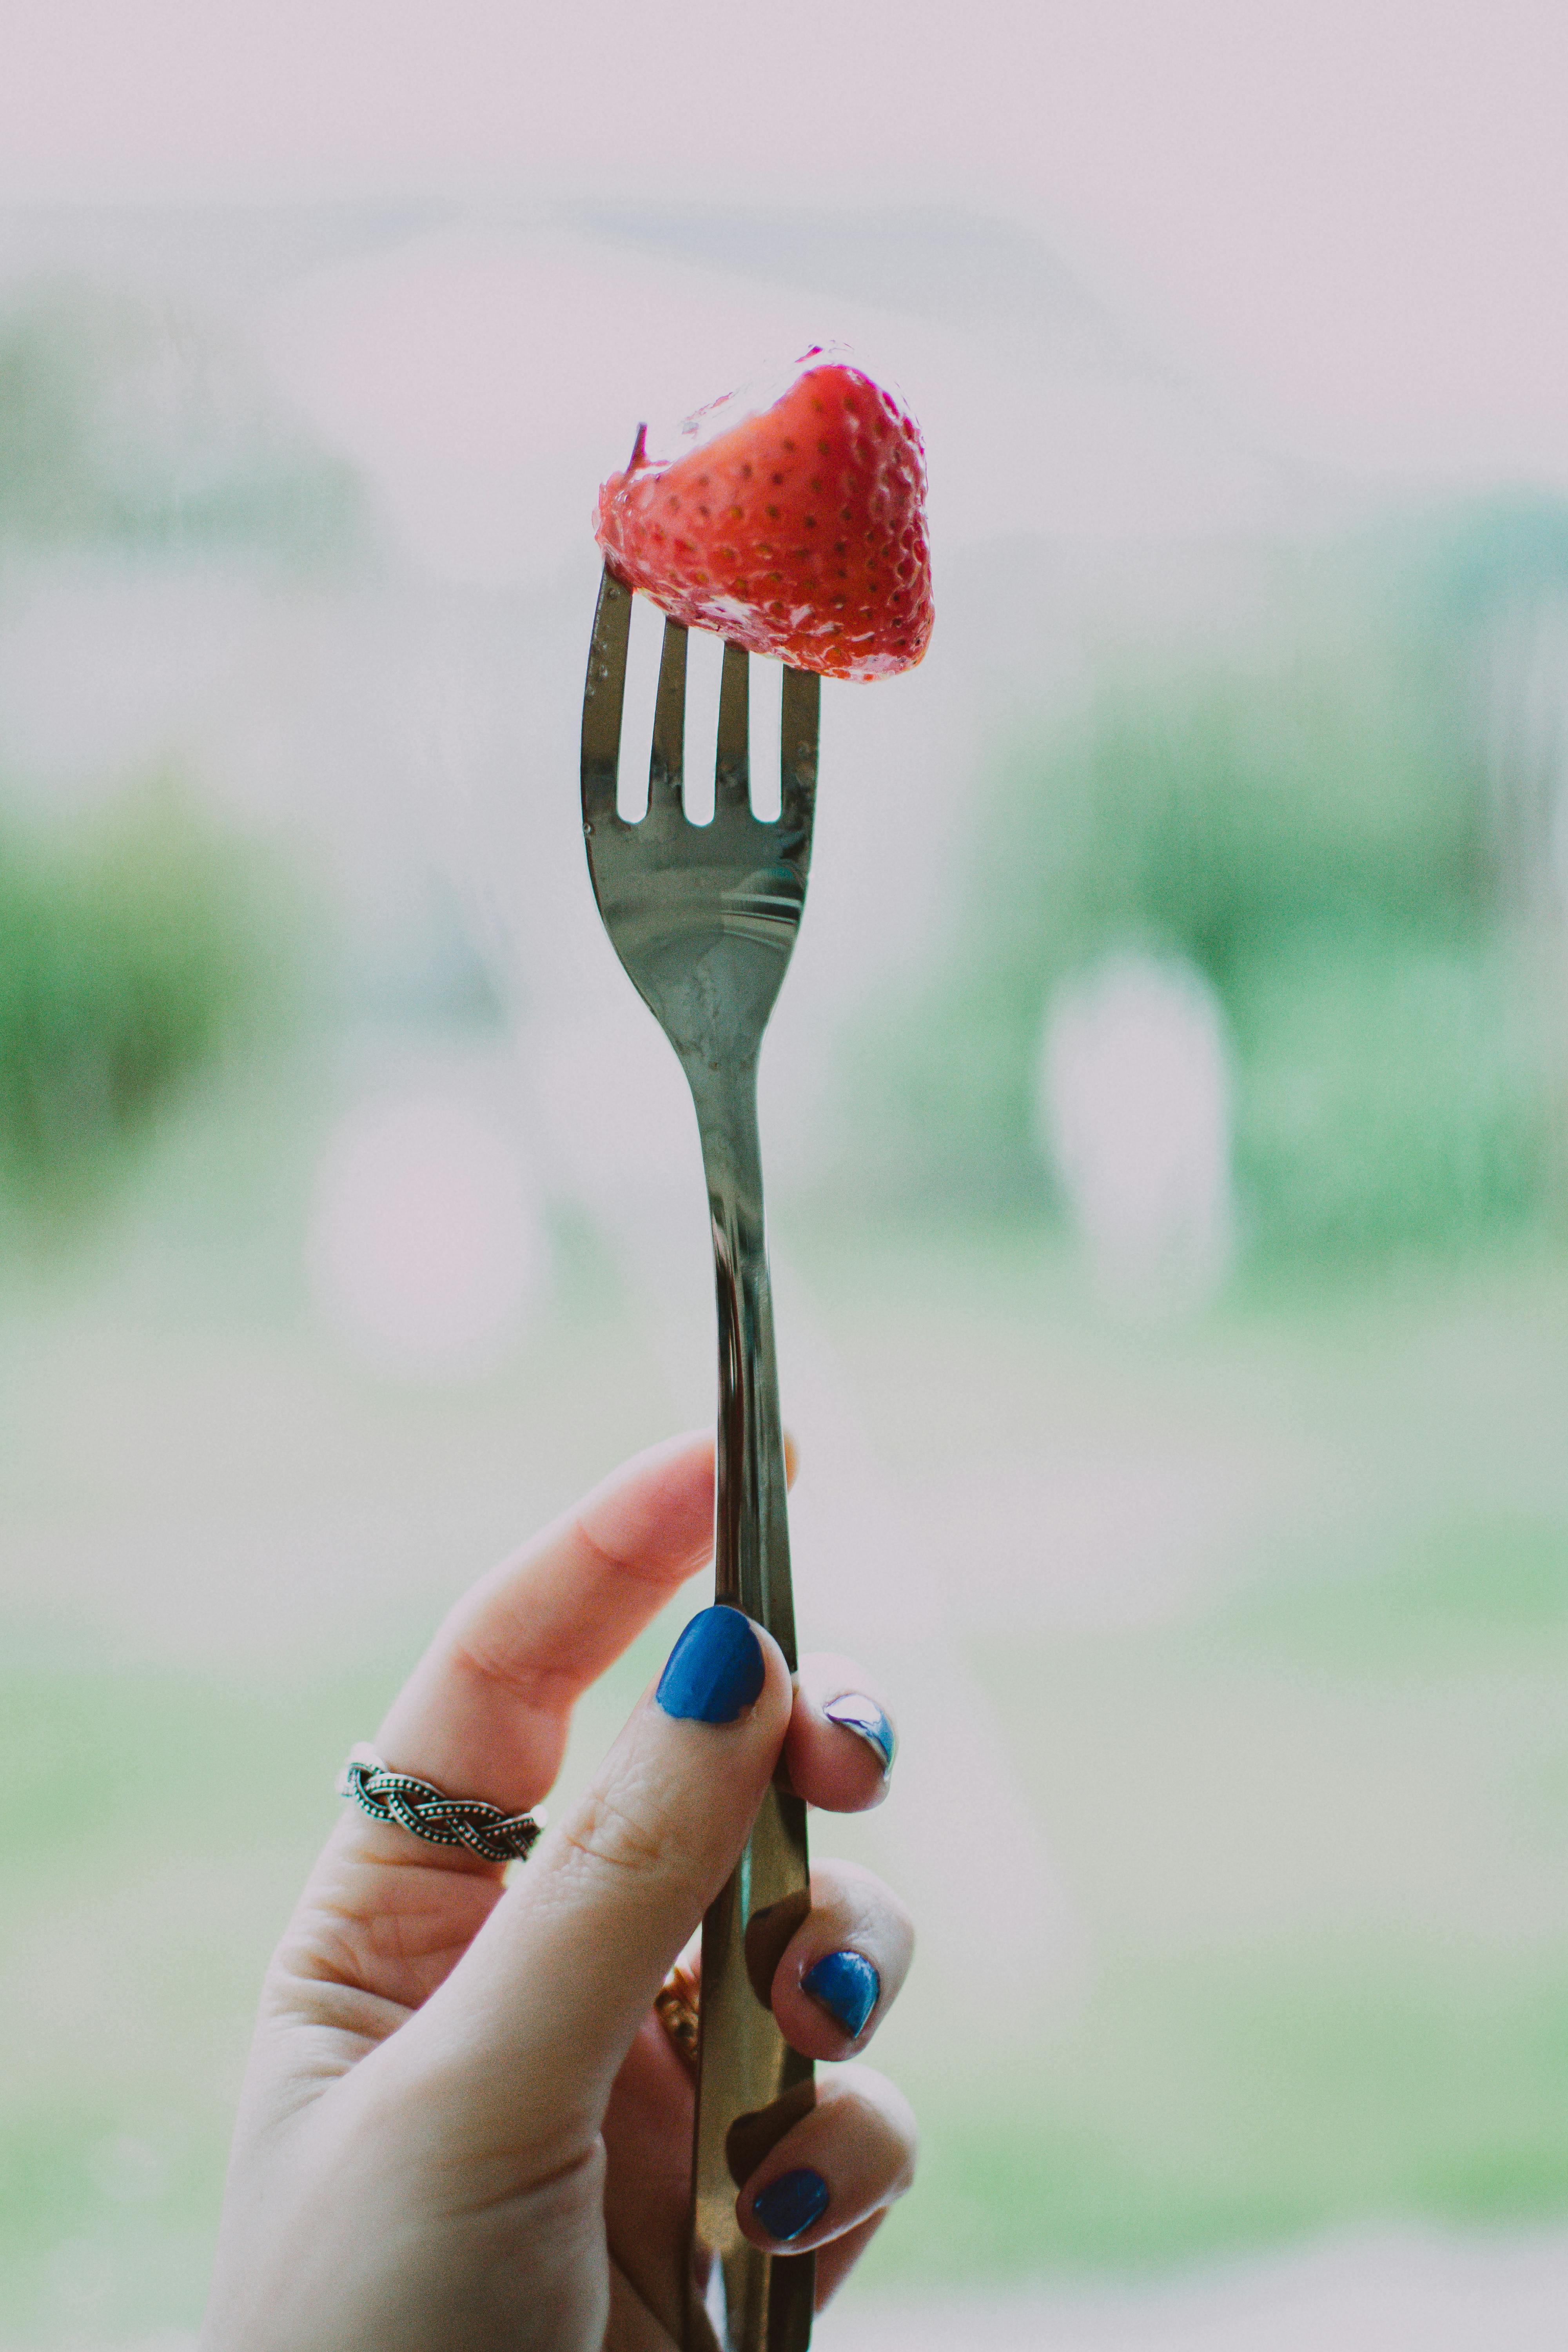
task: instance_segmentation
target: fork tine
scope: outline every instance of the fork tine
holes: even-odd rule
[[[584,694],[582,733],[582,790],[584,820],[589,827],[614,818],[632,597],[631,590],[605,566],[593,630]]]
[[[820,677],[815,672],[786,667],[784,674],[781,728],[781,815],[791,830],[809,831],[812,823],[817,771],[820,698]]]
[[[682,810],[683,755],[687,656],[687,630],[683,624],[666,618],[650,759],[648,814],[666,810],[679,815]]]
[[[715,772],[715,814],[746,810],[749,804],[749,658],[745,648],[727,641],[723,650]]]

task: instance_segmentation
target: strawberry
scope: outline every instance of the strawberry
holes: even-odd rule
[[[858,368],[815,347],[797,362],[784,391],[763,408],[742,391],[700,412],[680,429],[692,445],[672,459],[650,459],[642,429],[629,466],[605,481],[599,491],[595,535],[614,570],[675,619],[795,667],[856,680],[890,676],[921,661],[934,621],[925,509],[926,468],[920,430],[903,405]]]

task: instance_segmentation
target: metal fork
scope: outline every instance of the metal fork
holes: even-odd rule
[[[599,914],[623,965],[678,1053],[692,1092],[701,1140],[715,1257],[719,1346],[715,1599],[744,1611],[774,1636],[793,1671],[796,1661],[786,1510],[786,1485],[764,1231],[755,1082],[762,1039],[794,946],[807,883],[816,770],[820,678],[786,668],[783,695],[781,816],[771,824],[752,814],[748,793],[748,655],[729,643],[723,652],[712,822],[694,826],[684,814],[682,781],[687,629],[667,620],[652,741],[647,814],[634,824],[617,815],[616,795],[632,593],[605,567],[596,610],[584,697],[582,745],[583,822]],[[809,1906],[805,1804],[791,1792],[770,1786],[736,1871],[704,1918],[686,2347],[696,2352],[719,2330],[722,2352],[805,2352],[811,2332],[815,2256],[768,2256],[739,2232],[735,2192],[778,2138],[814,2102],[812,2064],[783,2041],[769,2005],[773,1968]]]

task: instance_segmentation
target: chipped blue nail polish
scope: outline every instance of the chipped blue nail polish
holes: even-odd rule
[[[825,2179],[814,2169],[801,2168],[784,2174],[768,2184],[752,2200],[752,2211],[766,2231],[778,2242],[789,2243],[820,2221],[830,2201],[830,2191]]]
[[[749,1619],[741,1611],[717,1604],[694,1616],[677,1639],[654,1695],[659,1706],[670,1717],[718,1725],[731,1722],[758,1699],[766,1679],[763,1652]]]
[[[802,1990],[825,2011],[852,2041],[859,2038],[880,1996],[879,1972],[860,1953],[845,1949],[830,1952],[818,1959],[802,1979]]]
[[[829,1720],[858,1736],[876,1754],[884,1776],[890,1772],[898,1747],[893,1728],[883,1709],[864,1694],[849,1693],[826,1703],[824,1711]]]

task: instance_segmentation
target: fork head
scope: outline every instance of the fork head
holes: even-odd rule
[[[712,821],[699,826],[685,816],[682,790],[687,630],[667,620],[653,735],[647,814],[633,823],[616,814],[616,787],[632,592],[605,566],[596,610],[584,704],[582,751],[583,821],[593,886],[605,927],[625,968],[688,1067],[753,1062],[794,946],[807,884],[816,773],[820,680],[815,673],[786,669],[784,677],[781,811],[777,821],[761,821],[750,809],[748,761],[748,655],[733,644],[724,646]]]

